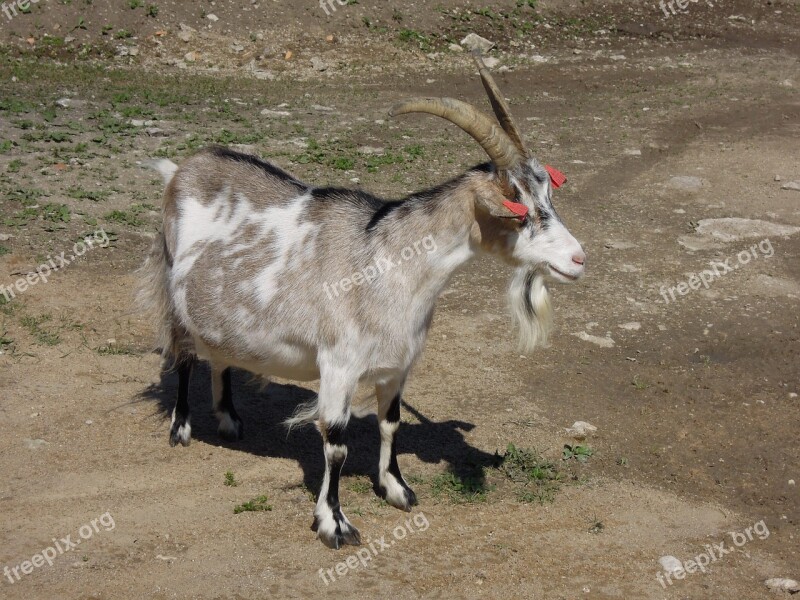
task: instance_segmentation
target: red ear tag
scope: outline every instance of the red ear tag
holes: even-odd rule
[[[567,180],[566,176],[562,173],[553,167],[549,165],[545,165],[545,167],[548,172],[550,176],[553,187],[557,189],[561,187]]]
[[[528,207],[520,203],[513,202],[509,200],[504,200],[503,205],[519,217],[520,220],[524,220],[528,215],[529,210]]]

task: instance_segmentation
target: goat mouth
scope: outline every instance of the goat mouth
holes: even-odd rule
[[[551,264],[548,263],[548,267],[552,272],[565,279],[569,281],[576,281],[581,275],[572,275],[564,272],[558,269]]]

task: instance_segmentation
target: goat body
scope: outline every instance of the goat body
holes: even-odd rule
[[[486,118],[461,102],[421,99],[408,110],[434,112],[459,124],[481,142],[494,161],[471,169],[439,187],[390,202],[360,191],[309,186],[270,163],[222,148],[205,149],[178,166],[164,159],[154,164],[167,182],[163,208],[163,229],[145,266],[141,300],[157,312],[161,346],[175,361],[179,376],[179,389],[170,432],[170,443],[188,445],[191,436],[188,395],[190,373],[198,358],[210,361],[214,409],[220,421],[219,434],[230,441],[242,438],[243,427],[232,402],[230,367],[236,367],[264,377],[277,376],[294,380],[321,380],[317,401],[300,407],[288,424],[315,422],[323,437],[326,470],[315,511],[315,530],[326,545],[359,544],[359,534],[340,510],[337,479],[347,454],[345,436],[352,398],[358,383],[375,384],[380,434],[379,486],[388,503],[408,511],[417,500],[400,473],[395,448],[403,384],[422,349],[431,323],[435,301],[456,269],[482,248],[498,255],[517,268],[510,290],[512,311],[525,349],[545,342],[551,316],[545,278],[569,282],[583,275],[584,252],[564,226],[549,201],[553,190],[546,169],[510,142],[521,137],[496,131]],[[512,127],[510,119],[498,117],[504,128]]]

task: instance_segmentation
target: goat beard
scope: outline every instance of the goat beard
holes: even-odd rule
[[[544,276],[535,269],[527,268],[520,268],[515,271],[509,289],[509,300],[513,322],[519,333],[519,349],[523,352],[531,352],[536,348],[547,344],[553,321],[550,297]]]

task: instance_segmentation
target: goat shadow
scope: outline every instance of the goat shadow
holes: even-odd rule
[[[232,370],[233,402],[244,425],[244,439],[237,442],[226,442],[217,435],[217,420],[212,411],[210,371],[206,362],[200,360],[192,373],[189,398],[191,414],[192,440],[251,453],[253,455],[296,460],[302,469],[304,486],[317,495],[323,477],[324,463],[321,437],[313,426],[294,428],[289,434],[283,423],[294,411],[298,404],[313,399],[317,392],[295,385],[270,383],[265,387],[246,371]],[[401,408],[416,417],[417,423],[403,422],[397,436],[397,454],[415,454],[423,462],[437,464],[445,460],[450,472],[480,489],[485,485],[485,468],[497,465],[498,456],[476,448],[466,442],[463,432],[471,431],[476,425],[462,420],[432,421],[404,400]],[[348,456],[343,468],[343,474],[369,476],[374,490],[378,494],[378,463],[380,440],[377,415],[370,414],[364,417],[351,417],[348,426]],[[160,382],[152,384],[141,393],[139,398],[156,402],[158,410],[167,418],[172,413],[177,393],[177,375],[172,369],[161,372]],[[168,444],[169,420],[163,430],[163,444]],[[415,474],[407,467],[402,473],[407,480]]]

